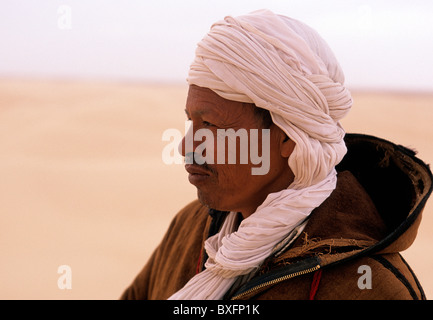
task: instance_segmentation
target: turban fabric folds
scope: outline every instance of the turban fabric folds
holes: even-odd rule
[[[351,94],[344,85],[344,76],[340,66],[331,50],[317,32],[299,21],[264,10],[234,18],[228,17],[214,24],[208,34],[200,41],[196,50],[196,56],[190,70],[187,83],[209,88],[222,97],[230,100],[253,103],[258,107],[270,110],[273,121],[297,144],[289,160],[289,164],[296,178],[290,188],[297,189],[314,184],[324,179],[341,160],[347,151],[343,139],[345,133],[339,122],[348,112],[352,104]]]

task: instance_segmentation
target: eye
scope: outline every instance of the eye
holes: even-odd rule
[[[206,127],[214,127],[215,125],[207,121],[202,121],[202,124]]]

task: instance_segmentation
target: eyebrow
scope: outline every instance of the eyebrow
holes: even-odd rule
[[[196,115],[201,116],[201,115],[210,113],[210,111],[205,109],[203,110],[197,110],[193,111],[193,114]],[[190,115],[187,109],[185,109],[185,112],[188,117],[190,117]]]

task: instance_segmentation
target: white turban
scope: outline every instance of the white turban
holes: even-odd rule
[[[315,30],[296,20],[275,14],[267,10],[262,10],[238,17],[228,17],[214,24],[209,32],[198,44],[195,59],[191,66],[187,83],[211,89],[222,97],[231,100],[250,103],[270,111],[274,123],[280,127],[297,145],[289,159],[289,165],[295,176],[295,181],[289,186],[293,189],[304,188],[323,180],[342,159],[347,150],[343,139],[345,133],[339,122],[348,112],[352,104],[351,94],[344,85],[344,76],[340,66],[330,48]]]
[[[294,182],[286,189],[268,195],[264,202],[236,228],[236,212],[231,212],[225,220],[220,232],[206,240],[205,247],[209,257],[206,263],[206,269],[191,278],[185,286],[169,298],[172,299],[221,299],[238,277],[256,272],[262,263],[289,234],[299,234],[311,212],[325,201],[336,187],[337,174],[335,168],[347,151],[344,142],[344,131],[338,122],[350,109],[352,102],[350,94],[343,85],[344,79],[342,71],[330,49],[315,31],[298,21],[266,11],[259,11],[237,17],[228,17],[212,26],[211,30],[198,45],[195,60],[191,67],[188,79],[189,84],[209,88],[225,99],[251,103],[270,111],[273,121],[297,144],[289,159],[289,164],[295,176]]]

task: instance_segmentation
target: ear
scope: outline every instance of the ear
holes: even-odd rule
[[[296,145],[296,143],[292,140],[282,131],[285,137],[282,140],[280,144],[280,152],[281,156],[285,158],[289,158],[293,151]]]
[[[278,146],[279,153],[282,158],[289,158],[293,151],[296,145],[296,143],[288,137],[286,133],[283,130],[273,123],[270,127],[271,131],[271,135],[274,135],[275,139],[274,141],[276,141]]]

